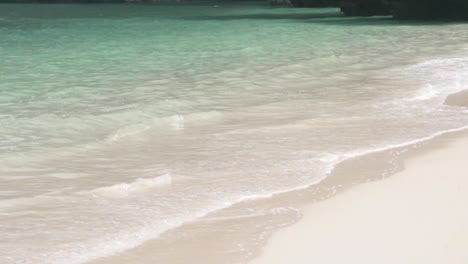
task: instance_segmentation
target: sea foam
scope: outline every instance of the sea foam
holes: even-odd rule
[[[134,194],[144,192],[154,188],[172,184],[172,178],[169,173],[163,175],[151,178],[139,178],[129,183],[120,183],[113,185],[99,188],[91,191],[92,194],[96,196],[100,196],[112,198],[124,198]]]

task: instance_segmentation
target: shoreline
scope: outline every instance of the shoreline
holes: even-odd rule
[[[401,174],[407,174],[405,165],[408,161],[411,165],[414,159],[418,159],[434,152],[446,150],[449,143],[465,140],[467,148],[466,155],[468,155],[468,126],[437,133],[423,138],[378,150],[368,152],[355,156],[347,158],[339,162],[328,176],[318,184],[302,189],[276,194],[269,198],[242,201],[225,209],[211,213],[195,221],[187,223],[182,226],[166,232],[156,239],[150,240],[136,247],[111,256],[96,259],[85,263],[94,264],[123,264],[132,261],[142,264],[149,264],[157,262],[166,263],[198,263],[202,261],[206,264],[218,264],[229,259],[230,263],[272,264],[293,263],[302,263],[296,259],[285,259],[285,262],[277,262],[283,258],[284,249],[301,242],[309,243],[299,236],[305,233],[303,229],[299,233],[293,231],[288,238],[279,238],[298,226],[313,225],[310,221],[315,207],[327,207],[337,199],[342,200],[342,196],[347,197],[348,193],[360,193],[362,187],[384,184],[390,179]],[[245,208],[260,208],[260,210],[283,210],[283,212],[271,215],[253,214],[242,215]],[[232,236],[232,234],[225,234],[223,228],[227,225],[238,225],[244,236]],[[274,221],[267,233],[259,232],[258,225],[262,222]],[[245,232],[252,236],[260,236],[257,242],[252,244],[244,244],[246,238]],[[231,247],[239,245],[245,247],[248,253],[242,252],[229,251]],[[445,104],[451,105],[449,97],[467,93],[466,90],[448,96]],[[205,259],[206,255],[213,254],[211,259]],[[463,106],[463,102],[457,101],[457,106]],[[309,259],[305,257],[305,263],[309,263]],[[333,203],[328,210],[333,210]],[[297,244],[300,249],[302,244]],[[318,260],[320,264],[324,260]]]
[[[181,227],[168,231],[158,238],[144,243],[135,248],[110,256],[96,259],[86,263],[95,264],[122,264],[137,260],[141,264],[148,264],[162,261],[162,263],[198,263],[203,260],[207,264],[217,264],[228,259],[234,263],[267,264],[302,263],[296,259],[285,259],[285,262],[281,262],[282,257],[289,256],[286,251],[291,252],[289,248],[297,245],[299,249],[303,246],[309,244],[308,239],[300,236],[307,233],[307,227],[312,226],[317,216],[315,207],[320,207],[325,212],[335,210],[335,200],[345,200],[349,192],[361,196],[362,188],[374,190],[374,185],[386,185],[387,181],[394,181],[393,177],[401,178],[400,174],[407,174],[408,169],[412,167],[413,160],[442,151],[450,152],[452,144],[456,145],[459,140],[466,143],[466,155],[468,155],[468,130],[461,128],[446,132],[390,149],[368,153],[345,160],[335,167],[334,171],[322,182],[309,188],[276,195],[271,198],[244,201],[231,207],[208,215]],[[232,237],[232,234],[225,234],[222,229],[227,225],[236,225],[247,230],[253,235],[259,235],[259,229],[252,228],[262,222],[272,221],[268,215],[236,215],[246,207],[252,207],[276,209],[293,209],[288,212],[272,216],[279,222],[268,233],[261,234],[262,238],[258,243],[248,245],[249,249],[247,256],[242,256],[238,253],[225,255],[219,253],[238,242],[246,237]],[[213,253],[213,248],[220,247],[216,255],[209,259],[204,259],[206,255]],[[197,235],[202,235],[205,240],[201,241]],[[305,257],[305,263],[313,261]],[[329,249],[338,250],[335,246]],[[165,242],[169,237],[170,243]],[[384,225],[381,220],[380,226]],[[192,234],[187,237],[186,233]]]
[[[253,260],[249,264],[312,263],[340,263],[358,261],[362,263],[455,263],[466,263],[468,256],[462,246],[468,244],[468,203],[468,199],[468,180],[462,173],[468,169],[468,164],[463,164],[463,157],[468,155],[468,131],[465,127],[435,135],[392,149],[400,152],[393,156],[393,171],[383,172],[381,180],[357,183],[355,187],[344,189],[342,193],[319,202],[306,204],[301,209],[304,213],[301,219],[289,227],[275,232]],[[468,90],[465,89],[448,95],[444,101],[444,105],[460,107],[468,107]],[[459,219],[442,219],[437,211],[443,212],[447,208],[451,208],[450,213],[459,216]],[[463,234],[447,238],[447,227],[451,224],[460,227],[450,232]],[[357,176],[344,163],[345,174]],[[440,235],[435,239],[425,239],[432,235]],[[370,155],[370,154],[355,158],[358,161]],[[360,163],[365,169],[369,169],[369,164]],[[405,243],[407,239],[412,239],[410,243]],[[438,186],[446,188],[439,191]],[[338,259],[335,251],[340,252]],[[383,150],[381,154],[392,150]],[[414,198],[419,195],[426,198]],[[419,224],[425,224],[425,230]],[[431,209],[432,204],[438,206]],[[449,248],[455,251],[444,250]],[[417,249],[421,250],[418,256]],[[425,207],[425,211],[420,210]]]
[[[311,263],[342,263],[346,262],[373,263],[461,263],[466,263],[468,256],[464,246],[468,244],[468,192],[468,178],[463,174],[468,168],[462,158],[468,155],[468,132],[464,131],[438,137],[401,155],[405,169],[383,180],[360,184],[322,202],[305,205],[302,209],[304,213],[302,219],[289,227],[275,232],[257,257],[252,260],[250,264]]]
[[[215,10],[212,6],[148,8],[95,10],[78,6],[72,10],[35,10],[12,5],[4,15],[5,42],[10,48],[0,52],[5,55],[5,94],[0,102],[4,107],[1,147],[1,181],[2,245],[0,263],[11,262],[63,264],[250,263],[285,228],[301,224],[311,205],[325,204],[369,183],[379,182],[405,170],[405,162],[414,155],[423,155],[444,139],[468,133],[468,93],[457,93],[468,79],[467,25],[456,23],[397,22],[380,17],[341,20],[329,15],[333,10],[292,10],[238,4]],[[30,47],[44,49],[45,53],[29,54]]]

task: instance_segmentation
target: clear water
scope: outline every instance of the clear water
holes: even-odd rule
[[[393,22],[387,18],[341,18],[335,9],[315,10],[280,8],[251,4],[160,5],[0,5],[0,263],[81,263],[126,250],[205,215],[242,201],[317,184],[342,160],[367,152],[388,148],[468,125],[468,113],[460,108],[441,105],[447,94],[464,89],[468,76],[468,25]]]

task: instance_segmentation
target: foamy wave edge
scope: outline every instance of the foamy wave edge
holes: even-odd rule
[[[109,198],[123,198],[133,194],[138,193],[144,192],[154,188],[172,184],[172,178],[170,174],[165,174],[156,177],[150,178],[138,178],[132,182],[128,183],[119,183],[114,185],[102,187],[81,194],[90,194],[94,196],[101,196]]]
[[[468,130],[468,125],[462,127],[440,131],[424,137],[397,144],[388,145],[383,147],[334,155],[330,155],[326,160],[330,162],[330,165],[326,167],[323,176],[305,185],[287,189],[275,192],[259,194],[251,194],[229,201],[222,201],[216,206],[200,211],[185,219],[171,223],[164,223],[166,228],[160,228],[159,224],[149,225],[150,229],[141,230],[141,232],[132,233],[133,237],[129,239],[128,235],[122,234],[126,244],[118,234],[110,238],[99,241],[99,245],[91,248],[95,250],[76,251],[66,256],[52,256],[56,260],[49,263],[57,264],[79,264],[88,262],[99,258],[111,256],[136,247],[148,241],[156,238],[168,231],[179,227],[188,222],[191,222],[206,216],[211,213],[228,208],[239,203],[249,201],[272,198],[273,196],[306,189],[318,184],[328,177],[340,163],[355,158],[371,154],[407,147],[428,141],[447,134]],[[137,185],[146,179],[141,179],[129,184],[117,184],[112,186],[104,187],[92,191],[101,193],[110,191],[112,193],[117,190],[138,190]],[[62,259],[66,259],[65,263]]]

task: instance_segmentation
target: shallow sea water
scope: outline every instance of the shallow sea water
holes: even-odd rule
[[[385,17],[365,18],[344,18],[334,9],[307,9],[273,8],[261,3],[221,4],[216,6],[208,4],[176,5],[0,5],[0,238],[0,263],[82,263],[130,249],[196,221],[201,218],[250,199],[264,198],[320,183],[338,163],[361,154],[387,149],[468,125],[468,111],[441,104],[448,94],[467,88],[468,74],[468,24],[397,22]],[[267,218],[289,208],[256,212],[252,215]]]

